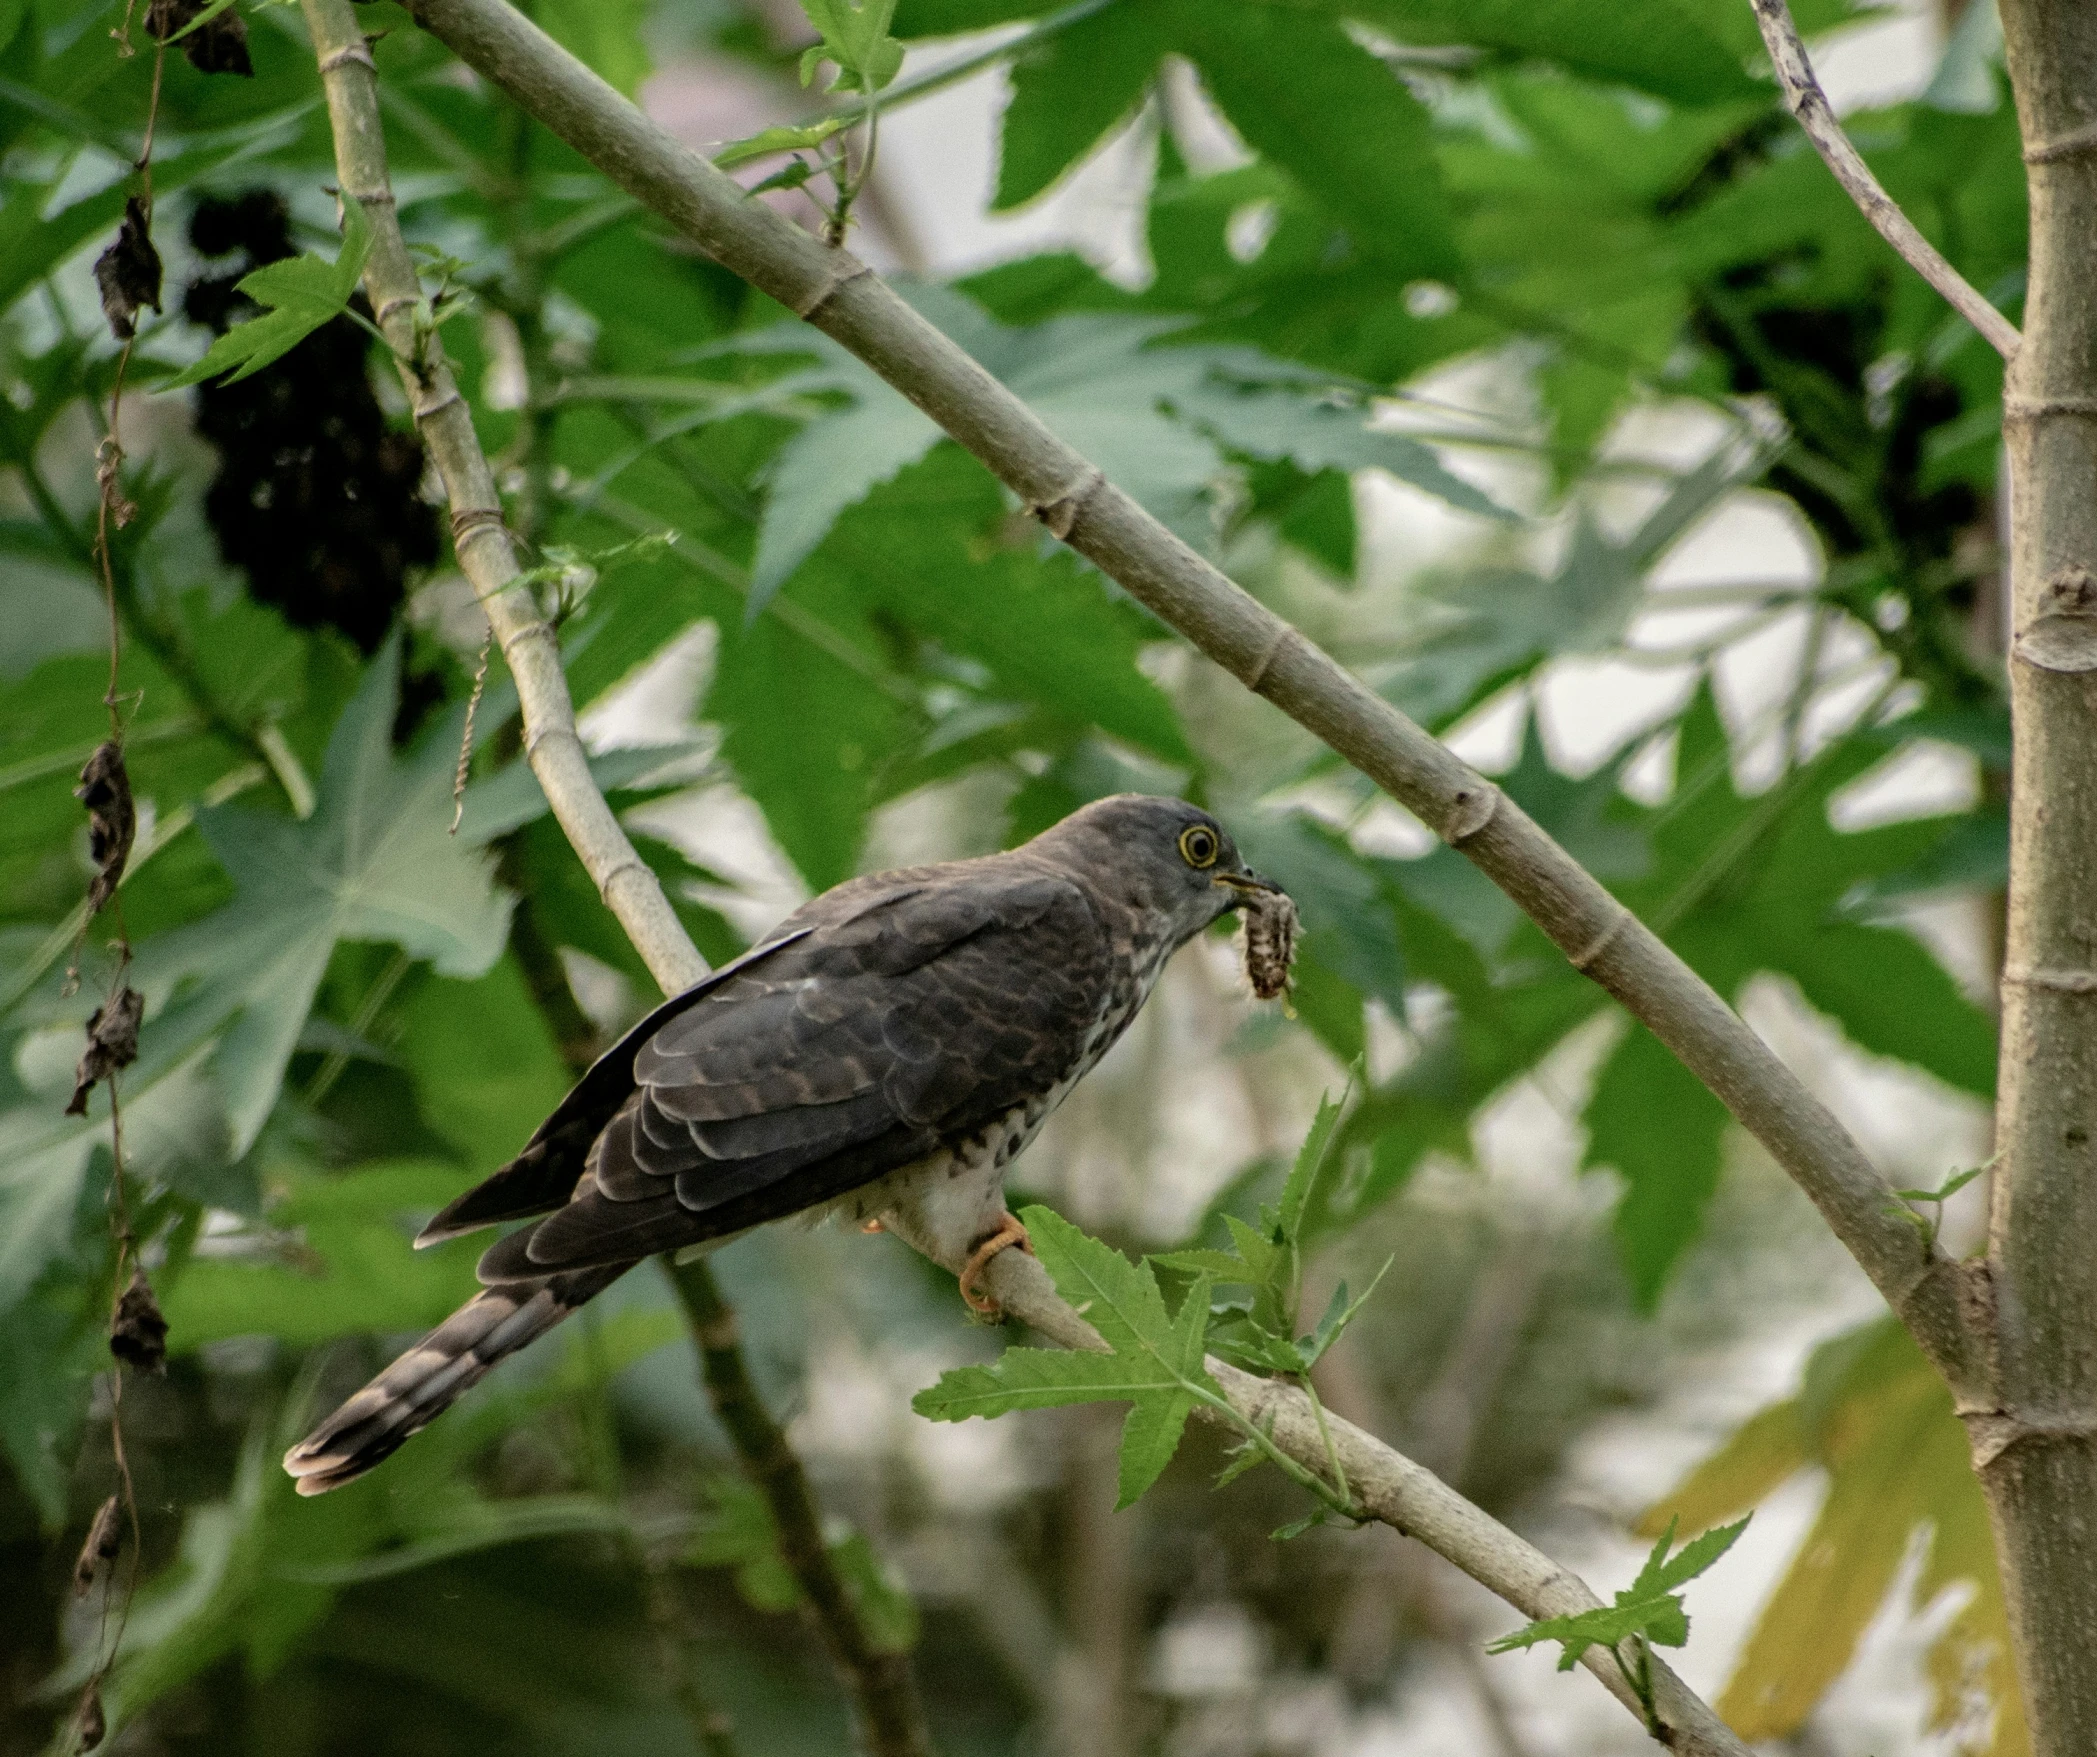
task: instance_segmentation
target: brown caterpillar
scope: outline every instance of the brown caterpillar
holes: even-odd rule
[[[1255,894],[1240,909],[1239,941],[1247,977],[1257,998],[1268,1000],[1278,998],[1286,990],[1295,953],[1299,915],[1291,898],[1277,891]]]

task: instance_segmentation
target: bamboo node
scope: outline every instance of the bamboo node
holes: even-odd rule
[[[2064,994],[2097,994],[2097,970],[2023,965],[2005,966],[2001,980],[2007,986],[2037,988]]]
[[[2036,1443],[2088,1443],[2097,1437],[2097,1418],[2073,1415],[2025,1416],[2016,1410],[1999,1408],[1959,1408],[1957,1414],[1967,1430],[1973,1467],[1977,1474],[1987,1469],[2015,1447]]]
[[[1451,846],[1458,847],[1484,830],[1495,816],[1502,798],[1501,789],[1479,778],[1476,785],[1458,789],[1453,798],[1451,811],[1442,833],[1443,840]]]
[[[1572,967],[1584,974],[1607,952],[1634,918],[1629,910],[1619,906],[1606,926],[1585,948],[1568,956]]]
[[[1026,509],[1029,515],[1037,519],[1060,541],[1069,541],[1078,519],[1090,498],[1107,484],[1102,472],[1093,467],[1074,484],[1052,500],[1030,504]]]
[[[324,76],[352,63],[359,63],[369,70],[376,72],[374,59],[370,47],[364,42],[360,41],[330,52],[319,60],[318,70]]]
[[[819,312],[848,284],[872,272],[866,264],[840,250],[834,253],[835,261],[811,297],[793,306],[795,314],[805,322],[815,323]]]

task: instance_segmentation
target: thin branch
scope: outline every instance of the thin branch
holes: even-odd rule
[[[525,725],[524,751],[557,819],[604,899],[667,994],[680,992],[704,976],[707,966],[684,930],[653,872],[639,856],[589,774],[556,639],[528,587],[523,586],[495,482],[444,353],[399,226],[389,179],[372,60],[350,0],[301,0],[326,89],[342,199],[360,204],[373,234],[363,282],[375,316],[397,360],[417,427],[446,490],[457,561],[484,608],[517,687]]]
[[[1589,1586],[1418,1464],[1345,1419],[1327,1412],[1323,1423],[1360,1507],[1401,1534],[1415,1538],[1532,1620],[1578,1613],[1602,1603]],[[1328,1453],[1318,1414],[1303,1389],[1280,1380],[1259,1378],[1209,1356],[1204,1366],[1239,1414],[1269,1434],[1280,1451],[1314,1471],[1326,1470]],[[983,1281],[1005,1311],[1062,1347],[1105,1352],[1106,1345],[1092,1326],[1059,1295],[1037,1257],[1007,1250],[992,1259]],[[1657,1658],[1653,1663],[1656,1706],[1669,1748],[1683,1757],[1749,1757],[1748,1747]],[[1608,1650],[1594,1647],[1581,1663],[1641,1722],[1646,1711]],[[888,1228],[908,1244],[958,1272],[960,1266],[888,1216]]]
[[[905,1653],[882,1650],[873,1642],[834,1563],[803,1468],[757,1392],[741,1355],[736,1314],[723,1298],[703,1258],[672,1268],[675,1289],[698,1347],[709,1397],[749,1476],[771,1509],[781,1556],[810,1607],[812,1622],[860,1710],[870,1751],[877,1757],[930,1757],[931,1748],[913,1670]]]
[[[2021,344],[2021,333],[1926,239],[1884,189],[1842,129],[1814,73],[1787,0],[1750,0],[1787,104],[1814,147],[1869,222],[1894,249],[1973,326],[2005,360],[2014,359]]]
[[[1234,676],[1305,726],[1482,868],[1574,962],[1656,1033],[1794,1177],[1954,1386],[1970,1382],[1969,1342],[1950,1261],[1921,1254],[1911,1228],[1889,1215],[1889,1187],[1842,1125],[1715,992],[1497,788],[1189,548],[1058,437],[1022,402],[847,252],[826,248],[671,137],[503,0],[407,0],[416,20],[538,120],[731,270],[852,351],[989,467],[1033,515]]]

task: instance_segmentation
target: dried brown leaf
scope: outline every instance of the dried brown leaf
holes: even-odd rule
[[[76,1712],[77,1750],[82,1753],[92,1751],[102,1744],[107,1734],[107,1724],[101,1700],[98,1681],[91,1681],[84,1691]]]
[[[98,912],[114,893],[124,871],[135,838],[136,814],[122,748],[113,739],[98,746],[83,768],[75,794],[89,813],[90,855],[96,869],[87,896],[91,915]]]
[[[253,75],[245,23],[236,6],[228,6],[180,39],[179,46],[193,67],[204,73],[231,73],[246,77]],[[147,16],[147,29],[157,38],[166,42],[192,23],[204,11],[207,0],[152,0]]]
[[[113,336],[122,342],[135,336],[137,312],[144,308],[161,309],[162,263],[149,234],[149,215],[143,198],[135,195],[127,199],[117,238],[93,265],[102,305]]]
[[[121,1521],[119,1497],[112,1493],[98,1509],[76,1561],[74,1572],[75,1596],[83,1596],[90,1591],[100,1570],[115,1559],[121,1548]]]
[[[93,1087],[136,1060],[143,1005],[143,996],[126,983],[112,1000],[96,1010],[87,1026],[88,1045],[76,1068],[76,1086],[65,1114],[78,1116],[86,1114],[89,1095]]]
[[[134,1268],[132,1280],[121,1297],[112,1322],[109,1343],[111,1353],[120,1360],[140,1370],[158,1373],[164,1369],[168,1326],[144,1272]]]

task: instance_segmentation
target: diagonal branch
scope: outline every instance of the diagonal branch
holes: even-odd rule
[[[1360,1505],[1402,1534],[1416,1539],[1532,1620],[1575,1614],[1602,1603],[1588,1585],[1407,1456],[1327,1410],[1322,1419],[1335,1451],[1329,1455],[1319,1415],[1302,1389],[1279,1380],[1260,1378],[1210,1356],[1203,1364],[1237,1411],[1265,1431],[1283,1452],[1321,1474],[1335,1454]],[[1061,1347],[1101,1351],[1107,1346],[1083,1316],[1062,1299],[1038,1258],[1008,1249],[991,1259],[983,1281],[1004,1310]],[[1660,1728],[1653,1736],[1682,1757],[1750,1757],[1746,1745],[1656,1657],[1652,1662],[1655,1707]],[[1608,1650],[1593,1647],[1581,1662],[1642,1723],[1646,1710]],[[960,1266],[889,1218],[889,1227],[908,1244],[959,1272]]]
[[[1843,130],[1813,70],[1787,0],[1750,0],[1787,104],[1817,152],[1869,222],[1896,251],[1971,324],[2005,360],[2014,359],[2021,343],[2021,333],[1930,243],[1884,189]]]
[[[302,0],[326,92],[342,199],[362,207],[373,236],[363,281],[378,326],[394,354],[417,427],[447,493],[456,560],[479,598],[517,687],[524,717],[524,751],[557,819],[598,889],[666,993],[679,993],[707,971],[647,863],[640,858],[589,774],[556,639],[521,574],[494,480],[432,321],[432,314],[401,232],[388,173],[372,55],[348,0]]]
[[[1956,1267],[1940,1254],[1920,1252],[1912,1229],[1893,1214],[1889,1188],[1846,1130],[1721,998],[1504,794],[1188,547],[1051,431],[1036,414],[848,253],[824,247],[671,137],[503,0],[407,0],[416,20],[548,128],[731,270],[848,348],[988,466],[1035,517],[1243,683],[1304,725],[1473,861],[1543,928],[1572,961],[1650,1028],[1784,1165],[1955,1387],[1971,1379]]]

